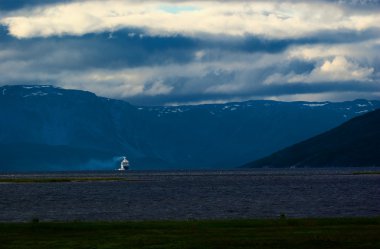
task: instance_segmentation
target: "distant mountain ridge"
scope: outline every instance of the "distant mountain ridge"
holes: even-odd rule
[[[259,167],[350,167],[363,167],[380,166],[380,109],[352,119],[341,125],[331,130],[319,135],[284,149],[269,156],[243,166],[248,168]]]
[[[190,106],[159,106],[154,107],[134,106],[124,101],[100,97],[90,92],[64,89],[46,85],[19,85],[0,87],[0,170],[50,170],[81,169],[90,162],[97,166],[93,169],[111,169],[115,167],[119,157],[125,155],[130,159],[133,169],[160,169],[231,168],[270,154],[285,147],[335,127],[356,116],[380,108],[380,101],[357,100],[345,102],[281,102],[261,100],[231,103]],[[27,165],[22,157],[28,157]]]

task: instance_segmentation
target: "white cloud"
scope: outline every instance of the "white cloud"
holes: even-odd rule
[[[153,34],[160,35],[179,33],[189,35],[193,35],[205,33],[210,34],[222,34],[238,36],[249,34],[280,38],[305,36],[310,33],[325,30],[351,29],[360,30],[375,27],[380,27],[380,16],[377,12],[371,13],[357,13],[345,12],[340,5],[324,2],[311,2],[305,3],[294,1],[285,2],[271,1],[184,1],[176,3],[172,1],[157,1],[109,0],[107,1],[84,1],[44,6],[33,9],[24,9],[11,13],[0,19],[0,23],[8,26],[10,34],[19,38],[58,36],[69,34],[74,35],[81,35],[94,32],[112,31],[127,27],[142,28]]]
[[[308,74],[300,74],[290,73],[285,75],[278,73],[273,74],[267,78],[264,82],[265,84],[290,83],[296,83],[331,82],[356,81],[364,81],[369,82],[374,72],[374,68],[370,67],[362,66],[357,63],[353,61],[348,60],[343,56],[337,56],[331,59],[326,59],[319,65]]]
[[[357,43],[353,44],[337,44],[333,45],[329,44],[319,45],[306,45],[293,47],[288,50],[288,55],[289,59],[299,59],[309,61],[331,57],[340,56],[362,57],[370,55],[372,50],[372,46],[368,48],[367,43]]]
[[[304,76],[295,76],[289,81],[294,82],[325,82],[348,81],[370,81],[370,77],[374,71],[374,69],[370,67],[365,67],[358,64],[352,61],[347,60],[346,58],[341,56],[337,56],[331,60],[324,60],[323,64],[313,70],[310,75]]]
[[[293,94],[277,96],[268,97],[267,99],[278,101],[290,101],[288,102],[297,101],[306,101],[319,102],[330,101],[335,102],[344,101],[348,101],[356,99],[366,99],[370,100],[379,98],[379,92],[370,92],[345,91],[330,91],[332,92],[315,93],[311,93]]]
[[[373,73],[374,69],[369,67],[363,67],[353,62],[348,61],[345,57],[338,56],[331,61],[327,60],[318,68],[313,71],[310,76],[316,80],[320,79],[323,81],[331,81],[342,80],[340,81],[349,80],[369,80],[370,75]]]
[[[168,94],[175,88],[172,86],[170,86],[164,83],[163,80],[158,80],[152,83],[144,92],[145,95],[154,96],[159,95],[163,95]]]

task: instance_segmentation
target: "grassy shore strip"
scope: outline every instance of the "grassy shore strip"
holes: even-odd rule
[[[380,171],[364,171],[360,172],[354,172],[351,174],[356,175],[380,175]]]
[[[192,248],[279,248],[312,248],[380,248],[380,218],[346,218],[324,219],[284,219],[273,220],[232,220],[210,221],[166,221],[144,222],[102,222],[36,223],[12,223],[0,223],[0,244],[3,249],[13,249],[26,248],[30,249],[61,248],[93,248],[102,249],[125,248],[179,248],[183,249]]]
[[[0,178],[0,183],[46,183],[67,182],[85,182],[104,181],[137,181],[135,180],[122,177],[75,177],[73,178],[67,177],[63,178]]]

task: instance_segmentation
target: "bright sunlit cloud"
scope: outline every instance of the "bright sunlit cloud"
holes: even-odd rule
[[[97,32],[113,31],[124,28],[138,28],[148,30],[151,34],[160,35],[175,34],[194,35],[209,34],[241,36],[248,34],[265,36],[275,38],[298,37],[324,30],[352,29],[358,31],[369,28],[380,27],[380,15],[376,13],[348,13],[338,5],[324,2],[307,2],[247,1],[188,1],[175,3],[162,1],[113,1],[83,1],[50,5],[28,9],[24,9],[11,13],[0,20],[2,24],[8,26],[10,34],[19,38],[41,37],[71,35],[83,35],[88,33]]]

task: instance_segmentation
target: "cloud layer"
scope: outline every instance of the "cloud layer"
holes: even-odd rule
[[[213,102],[254,98],[322,100],[337,100],[360,97],[380,98],[380,29],[379,0],[357,1],[243,1],[52,1],[47,4],[43,1],[17,1],[5,0],[0,5],[0,84],[37,83],[49,83],[61,86],[89,90],[105,96],[125,99],[138,104],[169,104]]]
[[[354,12],[350,13],[338,5],[324,2],[295,2],[257,1],[253,2],[247,1],[218,1],[211,2],[207,1],[197,2],[188,1],[184,2],[126,1],[83,1],[44,6],[33,9],[20,10],[1,19],[1,23],[9,27],[10,34],[19,38],[41,37],[71,35],[82,35],[97,32],[112,31],[132,27],[143,29],[154,35],[162,35],[183,34],[193,36],[201,34],[230,35],[234,36],[257,35],[273,38],[304,37],[311,33],[321,31],[334,31],[342,29],[352,29],[357,31],[380,27],[380,16],[377,12],[372,13]]]

